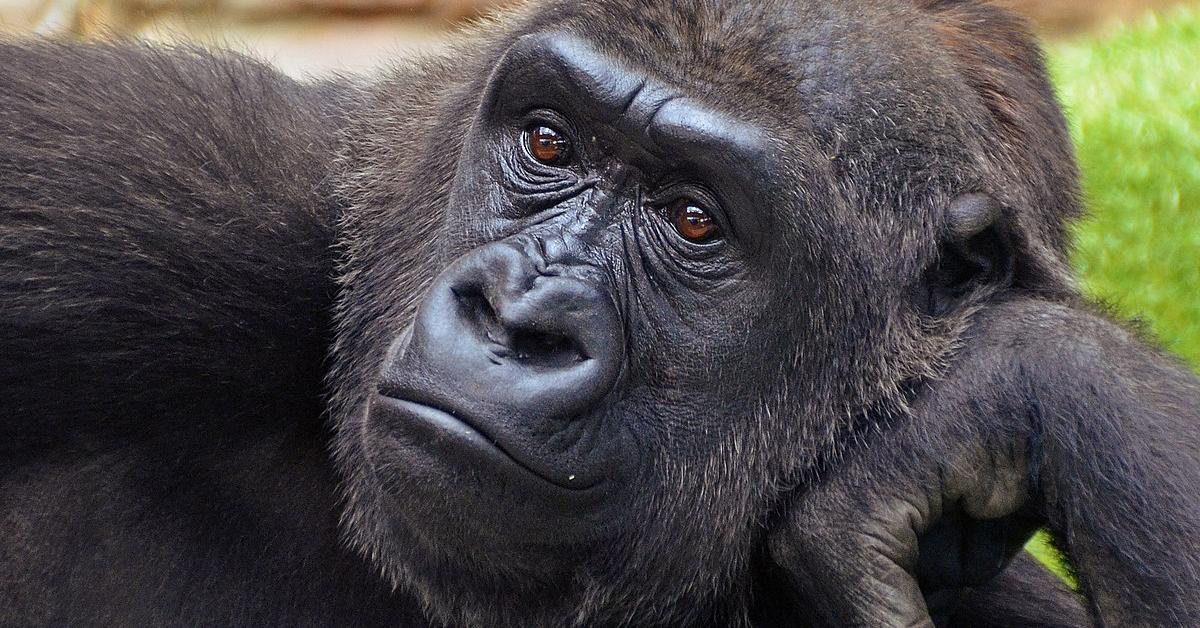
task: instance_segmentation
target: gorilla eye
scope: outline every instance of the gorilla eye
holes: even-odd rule
[[[530,154],[538,161],[546,165],[557,166],[565,165],[571,154],[571,144],[564,134],[552,127],[541,125],[533,125],[525,131],[525,143]]]
[[[684,239],[697,244],[709,242],[719,236],[719,227],[710,214],[691,199],[681,198],[670,204],[666,209],[666,217],[675,229]]]

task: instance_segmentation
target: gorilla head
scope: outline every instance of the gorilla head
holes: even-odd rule
[[[450,622],[503,618],[529,623],[687,621],[701,616],[739,620],[764,521],[819,457],[837,455],[837,444],[903,410],[908,383],[930,371],[955,341],[965,314],[982,298],[1013,285],[1046,292],[1065,288],[1063,220],[1077,213],[1070,145],[1036,49],[1020,26],[999,12],[967,2],[898,0],[865,9],[859,2],[825,0],[642,2],[545,3],[484,27],[463,46],[396,71],[391,81],[361,94],[345,164],[353,182],[343,190],[353,205],[340,228],[344,259],[334,370],[337,457],[347,487],[347,533],[396,584],[416,590],[434,614]]]

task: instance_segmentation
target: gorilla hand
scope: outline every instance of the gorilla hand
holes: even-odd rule
[[[999,574],[1038,527],[1021,513],[1027,492],[1022,451],[1018,448],[963,447],[941,460],[925,459],[914,448],[922,426],[914,422],[849,455],[843,468],[827,474],[798,498],[769,542],[773,556],[789,575],[793,585],[826,626],[912,626],[943,625],[950,618],[964,594]],[[999,460],[987,453],[1006,452]]]

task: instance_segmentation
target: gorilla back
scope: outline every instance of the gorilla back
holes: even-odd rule
[[[255,61],[187,49],[0,43],[0,366],[0,459],[4,540],[0,547],[0,625],[118,625],[312,623],[329,625],[353,616],[377,624],[398,615],[387,588],[339,541],[334,479],[324,443],[322,381],[333,293],[333,223],[338,213],[328,186],[337,126],[346,111],[316,87],[300,87]]]
[[[972,2],[764,0],[760,2],[595,0],[531,4],[460,35],[447,52],[403,64],[371,81],[298,84],[244,57],[185,49],[36,43],[0,45],[0,407],[4,408],[0,584],[3,623],[594,625],[802,625],[813,617],[766,550],[766,533],[803,480],[865,430],[903,413],[956,350],[972,315],[1000,294],[1068,301],[1073,286],[1064,258],[1067,221],[1079,213],[1069,139],[1035,46],[1016,20]],[[1078,603],[1043,571],[1022,563],[962,599],[960,621],[1082,623]]]

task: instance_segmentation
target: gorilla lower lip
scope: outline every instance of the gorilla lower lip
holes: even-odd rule
[[[583,485],[576,482],[576,474],[565,475],[569,484],[554,480],[532,469],[508,453],[491,438],[463,420],[448,412],[428,405],[379,394],[378,399],[389,415],[400,413],[403,417],[389,417],[389,426],[395,430],[402,430],[416,442],[457,449],[469,449],[478,453],[488,462],[499,467],[508,467],[541,484],[549,484],[559,488],[576,492],[589,490],[597,485],[598,480]]]

